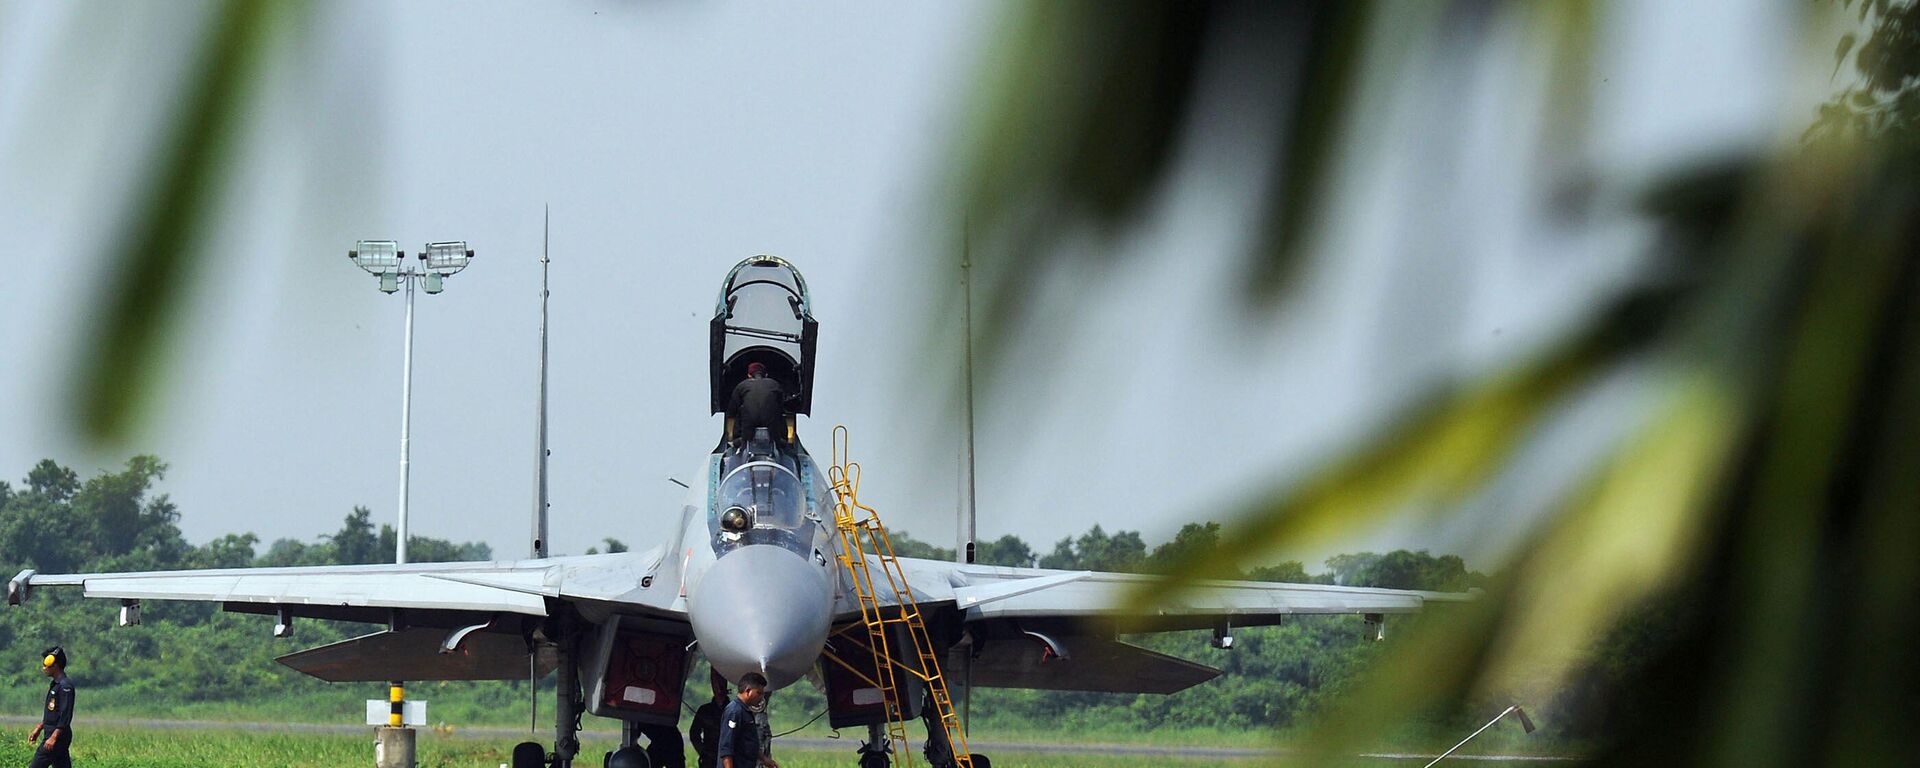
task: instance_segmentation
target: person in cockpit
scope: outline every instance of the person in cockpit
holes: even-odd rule
[[[780,384],[767,376],[765,366],[758,361],[748,364],[748,378],[737,384],[732,393],[728,411],[734,416],[734,441],[749,439],[757,428],[765,427],[774,440],[782,442],[786,441],[786,396]]]

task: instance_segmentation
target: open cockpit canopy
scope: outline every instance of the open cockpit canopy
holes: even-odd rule
[[[794,394],[791,400],[794,413],[809,414],[817,324],[811,314],[807,288],[803,277],[789,262],[774,256],[757,255],[739,262],[724,279],[711,326],[711,413],[724,412],[735,386],[746,377],[750,363],[763,363],[769,377],[779,382],[784,390]]]

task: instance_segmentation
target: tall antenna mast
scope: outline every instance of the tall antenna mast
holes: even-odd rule
[[[963,220],[961,272],[963,295],[964,360],[963,365],[965,405],[965,429],[963,437],[964,485],[965,498],[958,511],[956,562],[970,564],[976,561],[976,533],[974,417],[974,384],[971,313],[971,265],[970,256],[971,218],[966,216]],[[958,677],[961,683],[961,719],[963,731],[970,726],[972,675],[972,655],[978,647],[977,641],[969,641],[968,650],[959,655]]]
[[[541,295],[540,349],[536,432],[535,497],[531,549],[532,557],[536,559],[549,557],[549,507],[548,461],[549,455],[547,422],[548,400],[548,302],[549,296],[548,277],[550,230],[550,205],[543,213],[542,286]]]
[[[976,546],[975,515],[974,400],[973,339],[971,322],[970,219],[963,224],[963,245],[961,267],[963,294],[964,360],[965,424],[963,451],[965,477],[965,499],[959,511],[956,561],[962,563],[975,563]]]

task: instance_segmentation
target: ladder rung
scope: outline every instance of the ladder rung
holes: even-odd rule
[[[962,730],[940,667],[941,658],[930,637],[904,571],[878,512],[857,502],[857,471],[844,455],[844,431],[836,429],[835,464],[829,474],[836,497],[833,514],[844,545],[839,558],[851,579],[876,666],[876,681],[881,683],[888,738],[907,745],[906,710],[900,694],[896,669],[924,681],[932,706],[953,750],[954,761],[961,768],[973,768]],[[904,624],[919,670],[908,666],[896,658],[888,628]],[[892,592],[897,613],[889,616],[878,600],[883,586]],[[885,586],[873,575],[869,558],[879,561]],[[911,766],[910,750],[897,753],[902,765]]]

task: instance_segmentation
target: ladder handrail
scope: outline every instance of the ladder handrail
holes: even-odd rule
[[[958,768],[973,768],[964,733],[941,672],[939,654],[923,622],[917,600],[877,511],[859,502],[860,465],[849,458],[849,433],[845,426],[834,427],[828,477],[835,495],[835,522],[844,543],[839,559],[847,570],[868,636],[875,665],[872,681],[880,684],[889,738],[907,744],[905,709],[894,672],[896,666],[920,679],[925,686],[952,757]],[[894,658],[887,629],[890,624],[904,624],[915,654],[917,665],[909,667]],[[878,585],[868,561],[870,548],[886,579],[897,615],[889,619],[879,602]],[[911,766],[911,749],[900,752],[905,765]],[[833,660],[855,671],[837,657]]]

